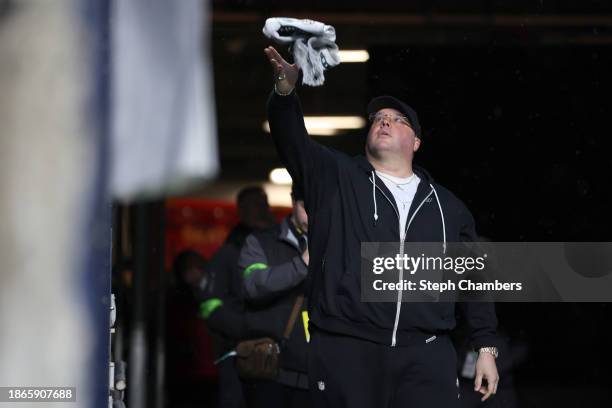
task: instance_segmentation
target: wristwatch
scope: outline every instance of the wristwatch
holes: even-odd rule
[[[497,359],[499,355],[499,353],[497,347],[482,347],[478,349],[479,353],[489,353],[493,355],[495,359]]]

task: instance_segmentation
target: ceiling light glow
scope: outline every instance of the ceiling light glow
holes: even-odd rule
[[[341,63],[363,63],[369,61],[369,54],[367,50],[339,50],[339,56]]]
[[[340,130],[347,130],[362,129],[366,124],[366,120],[360,116],[304,116],[305,127],[310,135],[327,136],[333,136],[339,133]],[[263,124],[263,130],[268,133],[270,132],[269,124],[266,120]]]
[[[274,168],[269,174],[269,179],[273,184],[280,185],[292,185],[292,179],[288,171],[284,168]]]

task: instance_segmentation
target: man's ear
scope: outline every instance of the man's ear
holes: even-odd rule
[[[413,149],[414,153],[415,152],[419,149],[421,143],[421,139],[419,137],[415,137],[415,141]]]

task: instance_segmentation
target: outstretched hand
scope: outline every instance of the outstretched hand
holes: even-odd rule
[[[299,67],[295,64],[290,64],[278,53],[274,47],[270,46],[263,49],[273,69],[277,91],[284,94],[288,94],[295,88],[299,74]]]

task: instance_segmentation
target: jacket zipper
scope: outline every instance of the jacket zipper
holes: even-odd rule
[[[397,330],[399,325],[399,321],[401,313],[401,308],[403,291],[400,289],[398,292],[398,300],[396,306],[396,314],[392,336],[391,342],[391,346],[394,347],[396,346],[396,338]],[[404,241],[411,223],[418,212],[427,199],[431,196],[433,190],[431,190],[427,196],[423,199],[409,220],[406,226],[403,237],[400,237],[400,258],[403,258],[404,252]],[[403,278],[403,268],[400,268],[399,275],[399,282],[402,282]]]
[[[401,314],[402,290],[398,290],[398,300],[396,304],[396,314],[393,331],[392,333],[391,346],[394,347],[396,346],[396,336],[399,323],[399,319]],[[430,197],[433,192],[433,188],[429,193],[421,202],[409,220],[406,226],[403,238],[400,234],[400,257],[403,257],[404,253],[404,241],[411,223],[418,212],[427,199]],[[399,212],[393,203],[382,189],[376,185],[376,187],[383,195],[391,205],[395,212],[399,223],[400,219]],[[403,269],[400,269],[399,281],[401,282],[403,279]],[[373,184],[373,181],[370,177],[370,180]]]

